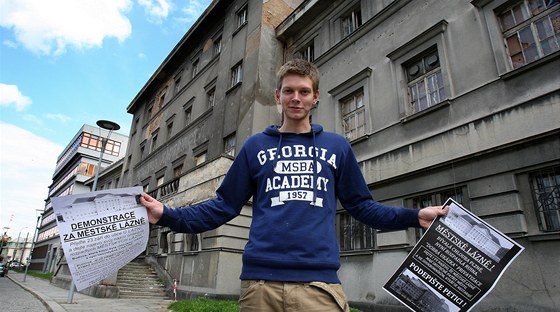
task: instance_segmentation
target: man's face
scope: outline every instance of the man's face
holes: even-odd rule
[[[281,90],[276,90],[276,101],[281,105],[284,117],[284,122],[295,122],[308,121],[310,112],[317,100],[320,92],[313,92],[313,87],[312,80],[308,77],[302,76],[295,74],[289,74],[283,77]]]

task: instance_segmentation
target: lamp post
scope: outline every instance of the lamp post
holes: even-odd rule
[[[42,218],[44,210],[36,209],[36,212],[39,211],[41,212],[39,216],[37,216],[37,220],[34,233],[32,244],[30,251],[30,253],[27,259],[27,263],[23,280],[23,282],[26,282],[26,278],[28,271],[29,267],[31,264],[32,255],[35,244],[35,242],[37,239],[37,232],[39,228],[39,225],[40,221]]]
[[[97,166],[96,170],[93,184],[92,188],[92,192],[95,192],[97,189],[97,185],[99,174],[101,170],[101,165],[107,142],[112,132],[120,129],[120,125],[112,121],[106,120],[99,120],[95,123],[101,128],[109,131],[106,138],[103,138],[100,133],[99,137],[101,138],[102,144]],[[68,294],[67,303],[72,303],[75,285],[72,278]]]
[[[24,229],[28,228],[27,226],[25,227],[23,227],[20,231],[18,235],[18,237],[16,241],[15,242],[16,245],[15,245],[12,256],[12,261],[15,260],[16,256],[17,248],[18,250],[19,241],[21,234],[21,233]]]
[[[23,258],[25,251],[26,246],[28,239],[29,232],[28,231],[23,245],[23,247],[20,256],[19,264],[18,265],[18,269],[21,270],[21,264],[23,264]]]

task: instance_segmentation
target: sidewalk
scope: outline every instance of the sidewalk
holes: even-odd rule
[[[172,300],[164,299],[127,299],[99,298],[93,297],[79,293],[75,291],[73,297],[72,303],[67,303],[69,290],[52,285],[49,281],[33,277],[28,274],[24,283],[23,279],[25,274],[10,271],[7,277],[42,301],[49,311],[54,312],[74,311],[76,312],[89,311],[93,312],[98,311],[153,312],[168,312],[167,306],[172,303]]]

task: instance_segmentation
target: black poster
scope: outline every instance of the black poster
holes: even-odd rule
[[[415,246],[396,272],[383,287],[387,291],[413,311],[468,311],[484,298],[495,285],[505,270],[524,248],[467,210],[452,199],[448,199],[444,205],[449,207],[448,215],[437,218]]]

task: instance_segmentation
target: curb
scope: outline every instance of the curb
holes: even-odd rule
[[[46,307],[49,312],[65,312],[66,310],[59,304],[53,300],[49,297],[39,292],[17,280],[8,275],[7,276],[8,278],[16,284],[33,295],[42,302],[42,304]]]

